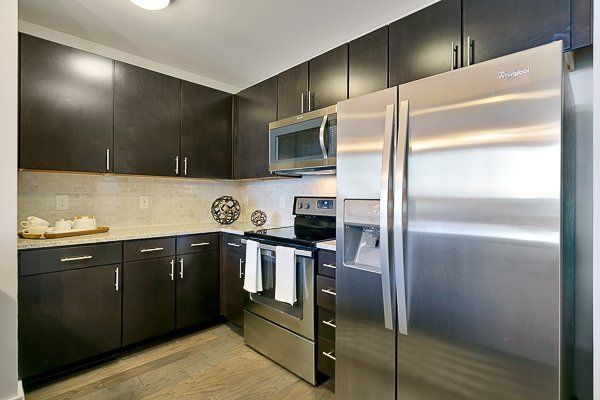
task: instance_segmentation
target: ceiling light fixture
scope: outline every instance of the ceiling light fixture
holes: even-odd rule
[[[159,10],[163,9],[169,5],[170,1],[171,0],[130,0],[131,2],[140,7],[149,10]]]

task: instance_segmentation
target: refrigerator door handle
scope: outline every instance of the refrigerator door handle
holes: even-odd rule
[[[390,202],[390,182],[392,175],[392,170],[394,143],[394,124],[395,104],[386,105],[385,122],[382,159],[381,176],[380,213],[380,236],[381,270],[384,319],[386,329],[394,330],[392,299],[392,290],[389,237],[390,237],[390,223],[393,215],[392,210],[393,203]]]
[[[393,211],[394,215],[393,219],[394,223],[393,235],[394,243],[394,275],[396,284],[397,316],[397,320],[398,332],[404,335],[408,335],[407,311],[406,292],[404,262],[404,206],[406,203],[406,196],[407,190],[405,180],[406,157],[408,132],[409,104],[408,100],[404,100],[399,102],[398,132],[394,173],[394,187],[395,191]]]

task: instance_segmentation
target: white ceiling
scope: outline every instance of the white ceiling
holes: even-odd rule
[[[65,33],[226,84],[228,87],[242,89],[401,17],[434,1],[428,0],[173,0],[170,6],[160,11],[147,11],[136,6],[128,0],[19,0],[19,19]]]

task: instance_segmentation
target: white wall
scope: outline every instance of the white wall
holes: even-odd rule
[[[14,229],[17,207],[17,66],[18,62],[17,43],[17,23],[18,19],[17,0],[1,0],[0,5],[0,150],[0,181],[2,185],[2,194],[0,198],[0,399],[12,399],[18,396],[17,369],[17,264],[16,241]]]

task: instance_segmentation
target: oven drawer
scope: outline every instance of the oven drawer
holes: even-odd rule
[[[326,309],[318,306],[317,316],[318,314],[318,336],[324,338],[333,342],[335,342],[336,322],[335,316],[335,312]]]
[[[336,253],[328,251],[319,251],[318,256],[318,274],[326,276],[332,278],[336,278]]]
[[[159,238],[157,239],[136,240],[132,241],[124,242],[123,248],[124,260],[125,262],[132,261],[136,261],[175,255],[175,238]]]
[[[319,337],[317,347],[317,370],[331,377],[335,377],[335,343],[321,337]]]
[[[335,311],[336,297],[336,281],[337,280],[321,276],[317,276],[317,305],[331,311]]]
[[[177,254],[187,254],[200,252],[207,251],[218,250],[218,234],[200,234],[198,235],[193,235],[177,237],[176,241],[177,247]]]

